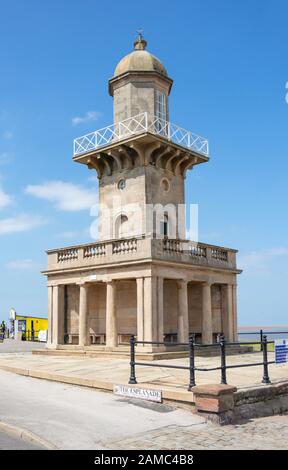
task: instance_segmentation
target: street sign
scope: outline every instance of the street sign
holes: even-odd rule
[[[275,342],[275,363],[278,364],[288,364],[288,340],[286,339],[276,339]]]
[[[160,390],[147,389],[134,387],[123,385],[115,385],[114,384],[113,389],[114,394],[124,396],[130,398],[135,398],[156,402],[162,402],[162,394]]]

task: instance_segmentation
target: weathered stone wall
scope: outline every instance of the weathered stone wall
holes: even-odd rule
[[[234,393],[234,411],[235,419],[246,419],[258,417],[273,416],[271,415],[281,414],[288,411],[288,381],[287,381],[274,384],[259,386],[247,389],[241,389]]]
[[[106,288],[105,284],[99,284],[91,285],[88,292],[88,322],[89,330],[91,334],[105,334],[106,330]]]
[[[137,302],[136,281],[131,281],[119,281],[117,284],[116,305],[118,329],[118,333],[123,335],[128,334],[136,334],[137,322]],[[106,285],[101,283],[89,286],[88,301],[88,322],[90,334],[106,334]]]
[[[128,219],[129,235],[134,236],[142,235],[145,231],[145,167],[138,167],[128,171],[120,173],[115,173],[111,176],[104,177],[99,186],[99,203],[110,211],[102,211],[100,219],[99,234],[100,240],[118,238],[116,231],[117,219],[121,214],[126,215]],[[118,189],[118,183],[121,179],[125,179],[126,185],[124,190]]]
[[[177,333],[177,325],[178,303],[178,289],[177,282],[173,280],[164,280],[163,289],[163,306],[164,328],[164,334],[173,334]]]
[[[188,283],[188,302],[189,324],[189,331],[195,333],[202,333],[202,284],[196,284]]]
[[[188,285],[188,300],[189,322],[189,328],[190,332],[197,333],[202,333],[202,284],[190,283]],[[220,285],[212,285],[211,290],[212,312],[213,329],[213,333],[218,333],[222,332],[222,320],[221,289]]]
[[[137,323],[137,301],[136,280],[132,281],[120,281],[117,285],[117,294],[116,298],[118,325],[118,334],[126,335],[127,334],[131,335],[132,334],[136,335]]]

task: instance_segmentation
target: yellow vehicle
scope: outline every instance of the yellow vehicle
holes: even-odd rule
[[[10,315],[11,328],[14,332],[14,338],[25,340],[30,341],[38,341],[39,331],[48,331],[48,319],[40,317],[32,316],[19,315],[15,311],[14,315]]]

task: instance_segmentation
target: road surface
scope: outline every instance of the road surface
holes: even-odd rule
[[[13,434],[0,431],[0,450],[42,450],[45,448],[41,446],[36,444],[31,443],[27,440],[13,436]]]
[[[22,429],[30,431],[61,449],[102,449],[111,446],[113,442],[133,436],[139,433],[146,433],[173,425],[198,425],[203,421],[186,410],[179,410],[160,404],[149,403],[138,400],[126,400],[109,393],[102,392],[92,389],[31,378],[3,371],[0,371],[0,421],[16,426]]]
[[[175,409],[170,406],[137,400],[130,400],[97,390],[22,376],[0,370],[0,422],[28,431],[42,439],[38,445],[43,446],[43,441],[60,449],[89,449],[93,450],[118,449],[227,449],[288,449],[288,416],[279,416],[250,420],[240,425],[218,426],[206,423],[188,410]],[[0,448],[2,439],[2,446],[13,446],[24,449],[30,443],[16,441],[4,435],[0,436]]]

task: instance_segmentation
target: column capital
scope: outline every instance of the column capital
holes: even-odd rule
[[[86,281],[81,281],[75,284],[78,285],[80,287],[89,287],[89,283]]]
[[[201,282],[202,286],[211,287],[213,284],[213,282],[209,281],[203,281]]]
[[[115,286],[119,281],[120,283],[120,279],[109,279],[103,282],[106,284]]]

